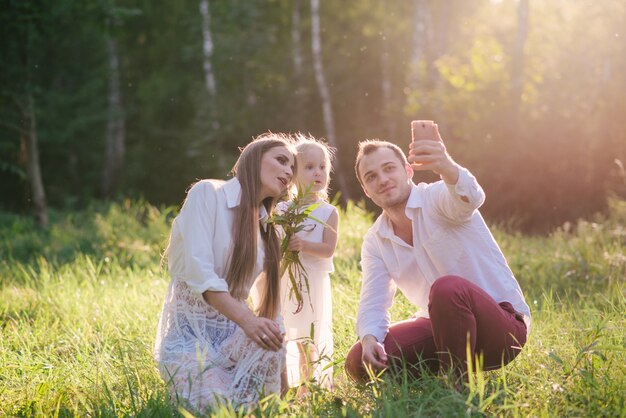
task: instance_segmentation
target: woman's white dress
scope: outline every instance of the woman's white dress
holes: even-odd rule
[[[330,365],[333,353],[332,310],[330,275],[334,270],[333,257],[323,258],[300,252],[299,257],[308,275],[309,291],[303,286],[303,293],[304,305],[301,311],[296,314],[297,304],[294,297],[290,295],[291,286],[287,274],[281,279],[281,289],[282,313],[284,319],[287,339],[287,368],[290,385],[297,385],[300,380],[298,361],[299,357],[298,348],[295,342],[311,341],[311,330],[313,329],[313,344],[318,360],[314,364],[313,376],[319,384],[329,388],[332,384],[333,371]],[[320,243],[323,239],[323,234],[325,226],[311,219],[307,219],[304,223],[306,228],[296,234],[303,240]],[[311,212],[311,216],[327,223],[330,216],[336,210],[334,206],[322,200],[319,205]],[[277,207],[277,212],[284,212],[288,206],[289,202],[280,202]]]
[[[190,190],[180,213],[173,222],[168,254],[168,268],[172,278],[168,288],[157,332],[154,354],[162,377],[166,383],[173,399],[182,402],[198,412],[205,412],[207,408],[221,402],[231,402],[237,406],[241,405],[252,406],[263,394],[280,392],[280,375],[284,365],[284,349],[277,352],[265,350],[247,337],[241,328],[204,301],[202,293],[207,290],[222,292],[229,291],[225,276],[232,247],[232,230],[234,210],[239,204],[241,186],[236,178],[226,182],[205,180],[195,184]],[[262,269],[264,252],[259,232],[256,267],[247,287],[248,292]],[[242,301],[242,309],[247,309],[246,302]]]

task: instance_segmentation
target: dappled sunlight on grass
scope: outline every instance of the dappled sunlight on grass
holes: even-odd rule
[[[518,358],[502,370],[479,373],[458,391],[448,376],[427,376],[417,382],[404,376],[385,376],[381,381],[358,387],[343,372],[343,358],[356,339],[355,326],[360,287],[359,254],[361,239],[373,218],[354,205],[343,211],[335,273],[332,277],[335,345],[335,387],[332,392],[310,384],[308,397],[299,398],[292,394],[282,400],[270,396],[253,413],[257,416],[494,416],[618,416],[626,413],[622,395],[626,382],[626,303],[623,255],[626,251],[624,206],[621,201],[609,217],[561,228],[548,237],[519,235],[496,229],[496,235],[526,295],[534,317],[530,340]],[[182,416],[183,411],[167,401],[165,388],[152,357],[152,346],[163,297],[169,280],[159,261],[173,210],[158,210],[143,203],[127,203],[64,217],[58,214],[55,222],[76,228],[58,228],[50,235],[25,226],[19,218],[16,224],[0,224],[1,231],[20,231],[21,239],[1,241],[2,254],[11,255],[0,260],[0,415],[97,415],[102,416],[137,415]],[[417,309],[398,293],[392,312],[394,320],[405,318]],[[227,407],[214,411],[215,416],[236,416],[234,409]],[[40,247],[40,251],[24,254],[23,249]],[[90,242],[84,251],[76,242]]]

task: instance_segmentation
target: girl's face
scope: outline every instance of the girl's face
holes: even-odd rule
[[[260,199],[261,201],[268,197],[276,198],[284,194],[287,188],[290,184],[293,176],[294,164],[294,156],[285,146],[277,146],[266,151],[261,158],[260,176],[261,184],[261,188]]]
[[[327,188],[328,184],[330,167],[328,165],[327,159],[324,151],[317,147],[313,147],[298,153],[298,165],[297,182],[300,188],[305,188],[311,186],[311,191],[316,193]]]

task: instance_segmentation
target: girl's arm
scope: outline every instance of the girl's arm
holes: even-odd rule
[[[319,257],[324,258],[332,257],[335,251],[338,237],[338,225],[339,221],[338,212],[335,208],[326,222],[329,227],[324,227],[323,240],[319,243],[307,241],[300,238],[295,235],[291,237],[288,248],[291,251],[298,251]]]
[[[229,319],[233,321],[242,328],[246,335],[261,347],[268,350],[277,351],[282,348],[283,339],[283,335],[277,323],[267,318],[256,316],[243,301],[236,299],[227,292],[204,291],[203,296],[204,300]]]

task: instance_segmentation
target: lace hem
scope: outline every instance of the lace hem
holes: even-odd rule
[[[173,279],[168,290],[158,331],[155,346],[155,356],[162,377],[166,383],[173,399],[186,404],[197,411],[202,411],[211,406],[221,403],[231,403],[236,406],[251,406],[257,402],[262,394],[279,392],[281,385],[280,375],[284,366],[285,348],[275,352],[265,350],[248,338],[240,327],[206,303],[182,281]]]

